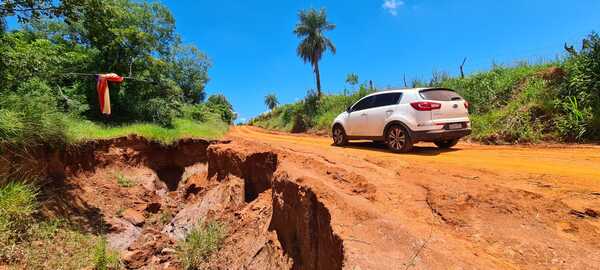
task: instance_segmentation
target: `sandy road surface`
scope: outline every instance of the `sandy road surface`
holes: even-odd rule
[[[344,148],[332,147],[330,138],[272,132],[252,127],[234,127],[228,136],[233,139],[266,145],[279,152],[281,162],[286,166],[308,176],[301,180],[315,189],[330,212],[334,230],[344,242],[345,261],[344,267],[350,269],[514,269],[600,269],[600,150],[599,146],[484,146],[472,144],[460,144],[452,150],[440,151],[428,144],[419,145],[412,154],[396,154],[387,152],[384,146],[367,143],[356,143]]]

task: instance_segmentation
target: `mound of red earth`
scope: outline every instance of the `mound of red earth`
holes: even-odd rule
[[[329,211],[310,187],[302,184],[281,168],[278,154],[261,145],[228,142],[224,141],[182,140],[167,146],[134,136],[115,139],[93,141],[60,149],[43,148],[31,152],[38,162],[29,164],[44,170],[50,180],[41,188],[42,214],[48,217],[60,217],[90,233],[106,235],[111,248],[119,251],[126,267],[130,269],[181,269],[176,254],[176,245],[200,222],[215,220],[226,225],[227,235],[221,248],[207,260],[205,267],[211,269],[342,269],[344,254],[342,241],[332,230]],[[17,157],[11,157],[14,164],[20,162]],[[4,166],[4,171],[11,171],[10,166]]]

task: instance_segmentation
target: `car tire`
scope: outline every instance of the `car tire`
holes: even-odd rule
[[[439,148],[442,149],[448,149],[454,146],[458,143],[459,139],[451,139],[453,140],[449,140],[437,141],[433,143]]]
[[[385,135],[385,141],[386,145],[390,150],[394,152],[405,153],[411,151],[413,145],[412,140],[410,134],[406,128],[401,125],[394,125],[389,127]]]
[[[347,144],[348,140],[346,134],[344,130],[340,125],[335,125],[332,131],[332,135],[333,141],[335,146],[343,146]]]

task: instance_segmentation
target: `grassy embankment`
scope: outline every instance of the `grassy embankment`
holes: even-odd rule
[[[581,142],[600,139],[600,38],[595,34],[591,34],[586,40],[584,48],[577,52],[572,51],[562,59],[550,62],[535,64],[524,62],[511,66],[494,65],[489,71],[477,72],[463,78],[451,77],[444,73],[435,73],[429,82],[414,80],[411,87],[445,87],[457,90],[469,102],[473,129],[472,139],[488,143],[518,143],[537,142],[545,140]],[[297,132],[311,131],[328,132],[333,119],[350,105],[373,91],[361,84],[360,89],[348,95],[338,94],[325,95],[319,100],[311,91],[303,101],[280,106],[269,112],[252,119],[249,124],[269,129]]]

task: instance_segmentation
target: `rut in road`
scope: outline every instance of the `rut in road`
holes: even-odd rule
[[[600,207],[600,201],[593,194],[600,189],[600,183],[588,180],[600,172],[592,170],[594,161],[600,161],[599,146],[499,147],[460,144],[456,150],[441,152],[427,145],[418,145],[416,153],[405,155],[391,154],[377,145],[358,143],[344,148],[332,147],[330,138],[306,135],[293,135],[243,126],[234,128],[228,136],[233,140],[264,144],[278,153],[282,166],[302,176],[295,180],[310,186],[330,212],[333,230],[343,239],[345,255],[344,268],[387,269],[391,265],[429,269],[447,269],[448,265],[470,269],[521,268],[544,269],[555,267],[569,269],[584,269],[600,265],[600,222],[595,214]],[[583,174],[573,174],[572,168],[561,170],[565,165],[555,166],[557,157],[580,164]],[[522,164],[509,170],[503,169],[515,162]],[[358,192],[357,186],[362,186],[366,192]],[[478,155],[479,163],[470,161]],[[591,215],[576,215],[588,211]]]

